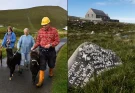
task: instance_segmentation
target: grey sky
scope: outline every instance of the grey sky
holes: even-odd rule
[[[59,6],[65,9],[66,11],[67,9],[67,0],[1,0],[0,5],[0,10],[15,9],[20,9],[33,7],[38,6],[44,6],[48,5],[55,6]]]

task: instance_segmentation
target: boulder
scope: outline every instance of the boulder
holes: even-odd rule
[[[94,30],[93,32],[92,30],[91,34],[95,34]]]
[[[122,64],[122,62],[120,58],[116,55],[116,53],[111,50],[105,49],[93,43],[89,42],[84,42],[86,43],[81,44],[75,51],[71,57],[69,58],[68,63],[68,81],[69,87],[81,87],[85,86],[88,81],[93,80],[94,80],[94,76],[98,76],[102,72],[106,71],[115,67]]]

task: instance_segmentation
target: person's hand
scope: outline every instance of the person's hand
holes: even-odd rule
[[[7,40],[7,42],[10,42],[10,40]]]
[[[1,45],[0,48],[3,48]]]
[[[33,48],[32,46],[31,51],[34,50],[34,46]]]
[[[10,40],[7,40],[8,45],[10,42]]]
[[[51,46],[52,45],[49,44],[45,45],[45,48],[50,48]]]
[[[19,48],[16,50],[19,51],[21,49]]]

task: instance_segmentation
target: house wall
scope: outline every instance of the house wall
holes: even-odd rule
[[[79,18],[83,20],[96,21],[102,21],[102,19],[100,18]]]
[[[91,9],[86,13],[85,18],[96,18],[96,15]]]
[[[96,18],[100,18],[104,21],[106,21],[110,20],[110,17],[106,16],[96,15]]]
[[[100,18],[105,21],[111,20],[110,19],[110,18],[106,16],[96,15],[91,9],[86,13],[85,18],[97,19]]]

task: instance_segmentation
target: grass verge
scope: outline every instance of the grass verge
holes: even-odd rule
[[[61,49],[58,54],[57,59],[56,67],[55,68],[54,72],[55,76],[53,77],[52,88],[52,93],[67,93],[67,44],[65,44]]]

